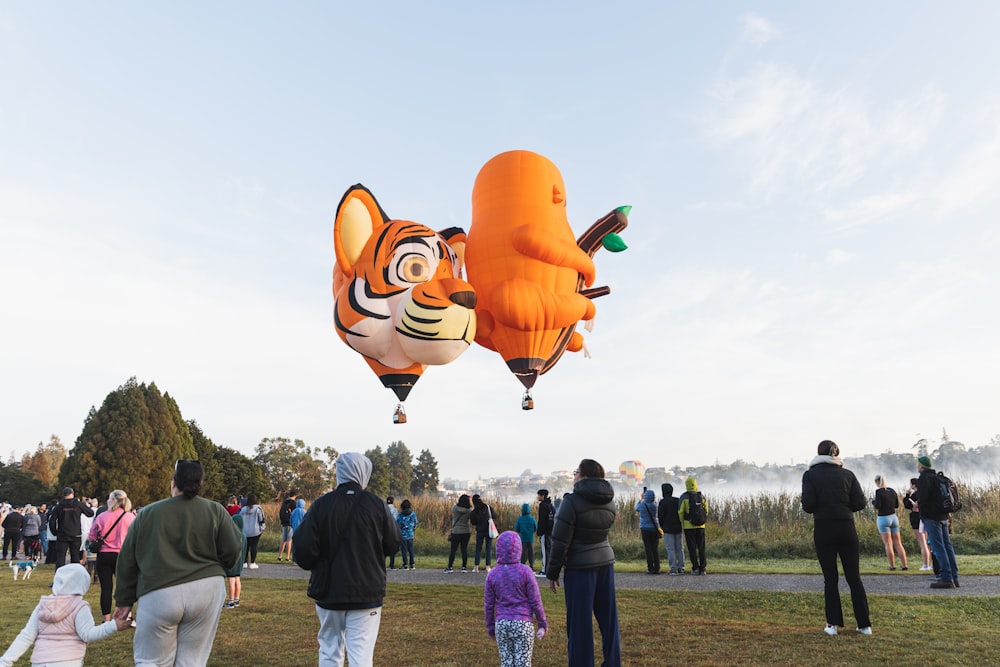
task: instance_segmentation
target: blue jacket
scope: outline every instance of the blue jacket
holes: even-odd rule
[[[396,519],[401,531],[402,539],[407,540],[414,539],[414,529],[419,523],[416,513],[411,509],[406,509],[400,511]]]
[[[536,519],[530,515],[530,505],[526,503],[522,505],[522,512],[515,524],[515,530],[519,534],[521,542],[526,543],[533,543],[538,525]]]
[[[635,509],[639,514],[639,526],[641,530],[656,531],[659,526],[657,515],[658,508],[655,499],[655,493],[651,490],[647,489],[644,494],[644,499],[635,505]]]

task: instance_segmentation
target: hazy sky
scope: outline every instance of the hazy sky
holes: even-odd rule
[[[942,430],[971,447],[986,444],[999,430],[1000,77],[999,6],[991,2],[779,3],[536,3],[108,3],[0,3],[0,455],[18,457],[55,433],[71,447],[90,408],[132,376],[168,392],[216,443],[250,454],[263,437],[284,436],[348,452],[404,441],[414,454],[430,448],[444,477],[473,477],[572,468],[584,456],[613,467],[626,458],[667,466],[733,461],[806,463],[821,438],[837,439],[845,456],[908,449],[920,436],[937,442]],[[555,161],[567,183],[569,219],[577,235],[614,206],[632,205],[625,254],[597,253],[598,283],[611,285],[585,342],[593,358],[567,354],[534,388],[535,411],[520,410],[521,386],[496,354],[476,345],[451,365],[428,368],[407,401],[409,424],[392,424],[395,398],[336,335],[332,323],[332,219],[341,194],[354,182],[369,186],[389,214],[440,228],[469,225],[473,179],[488,158],[510,149],[531,149]]]

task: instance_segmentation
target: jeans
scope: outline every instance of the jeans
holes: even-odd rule
[[[404,569],[408,566],[412,568],[414,565],[414,553],[413,549],[414,543],[414,538],[404,538],[401,543],[402,561],[402,565]]]
[[[479,567],[482,549],[485,540],[485,565],[490,568],[492,561],[492,545],[493,539],[488,536],[488,533],[477,531],[476,538],[475,561],[475,566]]]
[[[319,645],[319,659],[318,663],[320,667],[343,667],[345,654],[351,667],[372,667],[375,646],[379,631],[381,618],[381,608],[353,610],[326,610],[317,605],[316,610],[321,625],[317,636]]]
[[[664,533],[664,539],[670,570],[676,572],[683,572],[684,566],[683,533]]]
[[[926,532],[929,545],[940,566],[940,580],[944,582],[956,582],[958,578],[958,570],[954,548],[950,536],[947,520],[939,521],[922,517]]]

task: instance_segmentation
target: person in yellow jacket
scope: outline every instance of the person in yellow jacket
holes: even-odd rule
[[[692,564],[692,574],[699,575],[706,575],[705,527],[708,511],[707,502],[698,488],[696,480],[693,476],[687,478],[685,482],[686,492],[681,495],[679,504],[678,515],[682,523],[689,557]]]

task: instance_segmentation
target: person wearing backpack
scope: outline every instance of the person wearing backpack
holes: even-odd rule
[[[281,527],[281,542],[279,548],[279,554],[277,559],[280,563],[284,554],[286,560],[291,562],[292,542],[291,513],[296,508],[297,490],[293,488],[287,494],[279,510],[279,520]]]
[[[698,489],[696,479],[692,476],[687,478],[685,482],[686,492],[681,495],[679,504],[678,515],[682,522],[685,539],[688,551],[688,556],[692,564],[692,574],[699,575],[706,575],[705,526],[707,519],[707,503],[703,495]]]
[[[939,579],[930,584],[931,588],[940,589],[950,589],[959,587],[957,562],[954,549],[949,532],[950,513],[944,504],[952,499],[944,497],[948,490],[950,480],[940,475],[933,469],[931,459],[927,456],[920,456],[917,460],[918,477],[917,498],[921,519],[924,524],[929,545],[940,566]]]

